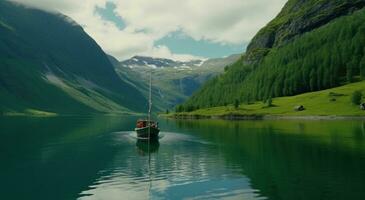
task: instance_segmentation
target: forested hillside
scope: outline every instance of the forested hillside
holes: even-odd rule
[[[190,111],[198,108],[209,107],[231,104],[235,101],[250,103],[259,100],[265,100],[274,97],[289,96],[306,92],[321,90],[365,79],[365,9],[361,9],[364,5],[364,1],[298,1],[290,0],[276,18],[258,33],[249,46],[246,55],[240,60],[231,66],[225,74],[211,80],[198,92],[184,104],[178,107],[178,111]],[[269,32],[275,30],[269,34],[275,35],[265,43],[263,32]],[[308,28],[299,31],[302,26]]]

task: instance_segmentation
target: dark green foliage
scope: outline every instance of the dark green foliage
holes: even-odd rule
[[[290,96],[307,92],[321,90],[338,86],[355,80],[354,77],[365,74],[364,70],[365,21],[365,10],[363,9],[350,15],[337,18],[330,23],[312,31],[295,38],[283,46],[273,48],[259,64],[253,65],[245,64],[245,60],[242,59],[230,66],[225,74],[210,81],[203,86],[201,90],[193,95],[183,106],[191,105],[203,107],[220,106],[227,102],[232,102],[236,99],[248,103],[258,100],[265,100],[269,97]]]
[[[362,80],[365,80],[365,53],[360,63],[360,75]]]
[[[317,84],[316,78],[317,78],[316,74],[316,70],[314,69],[312,69],[310,75],[310,79],[309,83],[310,85],[310,89],[311,91],[315,91],[316,90]]]
[[[175,112],[178,113],[183,112],[184,111],[184,107],[182,105],[178,105],[177,107],[176,105]]]
[[[351,83],[352,81],[353,83],[353,75],[354,77],[353,67],[349,64],[347,68],[346,75],[347,82]]]
[[[357,91],[353,92],[353,93],[351,97],[351,101],[354,105],[358,105],[360,104],[362,99],[362,95],[361,91]]]
[[[330,97],[340,97],[345,95],[343,94],[331,92],[329,94]]]
[[[273,105],[273,101],[271,97],[271,96],[267,99],[266,103],[268,107],[274,106]]]
[[[239,104],[240,104],[238,99],[235,99],[234,104],[234,108],[237,109],[239,108]]]
[[[224,69],[225,72],[228,71],[229,66],[225,66]]]

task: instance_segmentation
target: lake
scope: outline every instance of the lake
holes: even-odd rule
[[[212,120],[185,121],[158,119],[162,130],[160,142],[150,144],[137,140],[133,130],[137,117],[62,117],[50,118],[2,117],[0,121],[0,199],[118,199],[269,199],[276,200],[327,199],[331,200],[350,199],[365,199],[365,121],[278,121],[234,121]]]

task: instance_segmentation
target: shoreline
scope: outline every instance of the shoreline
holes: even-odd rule
[[[41,118],[46,118],[65,117],[94,117],[101,116],[110,117],[129,116],[142,116],[145,114],[139,113],[95,113],[91,113],[83,114],[85,113],[79,114],[69,114],[49,113],[36,113],[16,112],[8,112],[6,113],[0,113],[0,117],[22,117]]]
[[[230,115],[232,114],[220,115],[208,115],[188,114],[184,114],[178,115],[174,114],[172,115],[160,115],[160,117],[182,120],[196,120],[211,119],[213,120],[218,119],[231,121],[258,120],[365,120],[365,115],[242,115],[236,114]]]

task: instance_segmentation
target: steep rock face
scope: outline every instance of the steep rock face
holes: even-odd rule
[[[271,21],[268,25],[261,29],[248,45],[244,62],[246,64],[251,64],[256,63],[262,59],[270,50],[271,48],[284,45],[297,36],[322,26],[334,19],[341,16],[353,13],[353,12],[362,8],[365,6],[365,0],[330,0],[332,1],[324,0],[292,0],[287,2],[282,10],[275,19]]]

